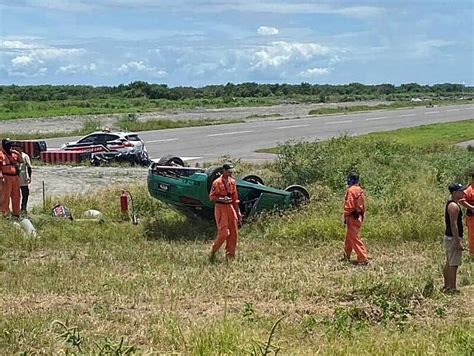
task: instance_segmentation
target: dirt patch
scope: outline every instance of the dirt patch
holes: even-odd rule
[[[30,189],[30,206],[41,205],[42,201],[42,186],[43,180],[45,185],[45,192],[47,197],[56,198],[65,195],[83,194],[94,191],[107,188],[112,185],[127,184],[146,181],[147,172],[146,168],[101,167],[78,166],[39,166],[34,168],[33,175],[33,180]]]
[[[466,149],[471,150],[469,151],[474,151],[474,140],[469,140],[471,141],[462,142],[455,145],[457,146]]]
[[[388,104],[388,102],[376,101],[369,101],[367,102],[303,104],[283,104],[272,106],[213,109],[198,108],[192,109],[166,110],[158,112],[150,112],[137,114],[137,121],[146,121],[159,119],[182,120],[201,120],[205,119],[218,120],[262,120],[291,118],[307,116],[310,110],[327,107],[326,108],[341,106],[366,105],[373,106],[380,104]],[[89,119],[94,119],[100,121],[102,126],[114,127],[118,119],[125,114],[104,114],[102,115],[85,115],[54,117],[20,119],[16,120],[0,121],[0,132],[16,133],[35,132],[49,133],[56,132],[71,132],[82,129],[85,121]]]

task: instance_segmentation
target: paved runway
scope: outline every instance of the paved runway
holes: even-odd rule
[[[474,118],[474,105],[457,105],[426,108],[404,109],[324,116],[308,116],[300,118],[289,118],[282,120],[261,121],[233,124],[140,132],[139,134],[145,142],[152,158],[158,158],[166,154],[171,154],[187,158],[191,163],[214,160],[224,155],[230,155],[234,158],[256,161],[271,159],[273,155],[254,153],[257,149],[273,147],[289,140],[304,140],[327,139],[343,133],[354,135],[436,123],[451,122]],[[63,142],[76,140],[78,138],[58,138],[46,140],[49,148],[59,147]]]

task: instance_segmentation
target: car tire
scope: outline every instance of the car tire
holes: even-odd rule
[[[216,179],[222,175],[223,170],[222,166],[213,166],[207,169],[206,168],[205,174],[208,176],[207,183],[208,192],[210,192],[213,183]]]
[[[157,165],[160,166],[171,166],[184,167],[185,165],[183,160],[179,157],[171,155],[164,155],[166,156],[162,156],[158,161]]]
[[[240,179],[247,182],[254,183],[252,184],[264,185],[264,182],[262,178],[256,175],[247,175],[240,178]]]
[[[298,185],[292,185],[288,187],[284,190],[289,192],[292,194],[291,199],[291,203],[293,207],[298,207],[305,204],[309,203],[310,199],[310,195],[306,188],[302,186]]]

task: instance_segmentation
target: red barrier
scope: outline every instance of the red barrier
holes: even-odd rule
[[[41,151],[42,152],[47,150],[47,146],[45,141],[38,140],[26,141],[20,141],[16,140],[18,141],[13,141],[14,143],[19,144],[23,147],[23,151],[32,158],[40,158]]]
[[[88,152],[88,153],[103,152],[109,152],[110,150],[103,145],[94,145],[92,146],[76,147],[68,148],[64,148],[65,151]]]
[[[41,159],[43,162],[56,164],[59,163],[79,163],[86,158],[83,151],[66,151],[62,150],[62,151],[56,150],[58,151],[47,151],[41,152]]]

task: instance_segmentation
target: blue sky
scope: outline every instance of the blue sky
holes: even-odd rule
[[[173,0],[0,0],[0,84],[73,84],[114,85],[139,80],[176,86],[182,85],[199,86],[231,82],[294,83],[301,82],[339,84],[357,82],[368,84],[417,82],[421,84],[452,82],[474,85],[474,1],[396,1],[226,0]]]

